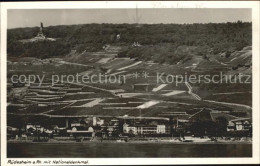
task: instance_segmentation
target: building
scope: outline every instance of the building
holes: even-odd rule
[[[93,137],[95,134],[94,130],[92,126],[92,122],[91,125],[88,120],[83,120],[83,119],[81,120],[77,120],[70,123],[70,127],[67,127],[66,132],[68,134],[71,136],[77,137],[78,136],[89,137]]]
[[[117,34],[116,37],[117,40],[119,40],[121,36],[121,34]]]
[[[89,127],[77,126],[73,126],[75,127],[70,127],[72,128],[67,129],[67,133],[68,133],[74,136],[74,137],[78,136],[93,137],[94,135],[94,130],[91,126]]]
[[[123,127],[123,131],[124,133],[128,133],[137,134],[137,128],[134,126],[129,126],[128,124],[124,124]]]
[[[40,125],[27,124],[26,127],[26,132],[39,131],[41,134],[44,130],[44,128]]]
[[[166,133],[166,129],[165,125],[157,125],[157,133],[162,133],[162,134]]]
[[[109,122],[105,123],[104,124],[104,120],[101,120],[102,123],[99,123],[102,125],[100,125],[103,137],[104,136],[113,136],[118,135],[119,131],[119,120],[117,119],[111,119]]]
[[[138,135],[136,134],[164,134],[166,133],[166,129],[165,125],[144,125],[140,124],[134,125],[129,125],[125,123],[123,126],[123,132],[125,133]]]
[[[228,122],[227,131],[249,131],[252,127],[252,119],[250,118],[238,118],[236,119],[231,120]]]

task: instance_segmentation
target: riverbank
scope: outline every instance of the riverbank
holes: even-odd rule
[[[17,144],[22,143],[35,144],[39,143],[48,144],[80,144],[103,143],[117,143],[124,144],[122,143],[129,144],[157,144],[155,143],[164,144],[209,144],[252,144],[252,140],[251,139],[247,140],[222,140],[210,141],[212,140],[202,140],[204,139],[198,140],[185,140],[181,141],[177,139],[166,139],[168,140],[163,139],[159,140],[161,139],[141,140],[136,140],[130,139],[126,141],[126,140],[119,139],[115,140],[103,140],[99,139],[87,140],[80,141],[72,140],[62,140],[50,139],[46,142],[35,142],[31,140],[8,140],[7,143],[12,143]]]

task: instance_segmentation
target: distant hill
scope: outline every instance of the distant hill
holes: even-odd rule
[[[43,42],[28,43],[22,44],[19,40],[32,38],[36,36],[38,32],[38,27],[28,28],[23,28],[9,29],[7,33],[8,37],[7,40],[8,46],[7,50],[8,56],[15,57],[30,57],[45,58],[57,56],[63,56],[69,54],[73,49],[80,53],[84,51],[91,52],[103,50],[105,45],[124,46],[124,49],[119,53],[118,57],[127,57],[136,58],[142,60],[147,60],[162,63],[168,63],[172,64],[183,63],[188,60],[190,60],[192,56],[200,56],[205,59],[213,55],[225,54],[225,56],[228,56],[235,51],[241,51],[244,47],[252,45],[252,23],[239,21],[232,23],[219,23],[197,24],[145,24],[138,26],[134,24],[95,24],[73,25],[53,26],[45,27],[42,32],[48,37],[59,39],[55,42],[41,41]],[[142,46],[136,47],[132,46],[134,42],[138,42]]]

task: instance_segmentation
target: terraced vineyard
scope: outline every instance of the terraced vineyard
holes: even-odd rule
[[[94,53],[83,53],[62,59],[67,63],[60,64],[58,60],[44,65],[34,65],[28,58],[26,63],[19,61],[8,65],[8,74],[19,74],[20,71],[27,71],[27,74],[46,74],[50,76],[55,70],[60,74],[64,73],[76,75],[78,72],[82,76],[86,75],[91,76],[99,73],[108,75],[125,76],[125,82],[107,83],[71,83],[67,81],[54,84],[47,79],[44,86],[30,85],[26,87],[26,93],[20,97],[17,101],[13,101],[8,105],[7,110],[9,119],[8,123],[12,124],[14,120],[35,117],[41,121],[47,122],[54,118],[69,118],[94,116],[101,117],[122,117],[126,115],[133,118],[169,118],[175,113],[182,112],[188,117],[195,113],[202,108],[207,108],[222,111],[236,112],[243,110],[248,116],[252,113],[250,108],[246,109],[242,106],[237,105],[235,106],[225,104],[225,102],[236,102],[250,105],[251,98],[244,97],[252,94],[250,91],[250,85],[248,85],[246,93],[243,89],[236,90],[242,93],[237,94],[231,87],[230,92],[223,87],[208,88],[215,85],[197,84],[189,84],[190,87],[184,82],[176,84],[176,82],[168,83],[158,82],[157,73],[164,75],[161,78],[165,81],[168,74],[175,75],[185,74],[185,75],[205,73],[215,73],[217,68],[221,71],[227,71],[227,65],[220,63],[228,63],[217,59],[213,59],[212,63],[208,63],[204,60],[197,57],[183,64],[177,65],[170,65],[139,61],[128,58],[116,58],[119,47],[113,52],[106,51]],[[246,50],[238,55],[248,59],[250,56],[241,56]],[[21,64],[32,63],[30,67]],[[201,100],[195,97],[194,94],[202,97]],[[211,100],[219,103],[210,102],[205,100]],[[147,78],[142,74],[147,73]],[[98,77],[93,80],[98,82]],[[19,103],[23,105],[15,105]],[[233,57],[239,54],[234,54]]]

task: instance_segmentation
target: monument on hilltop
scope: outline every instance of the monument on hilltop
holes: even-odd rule
[[[19,40],[23,43],[33,42],[42,41],[56,41],[56,39],[52,38],[46,38],[46,37],[43,32],[43,24],[41,21],[40,26],[40,28],[38,33],[36,37],[29,39],[27,39]]]

